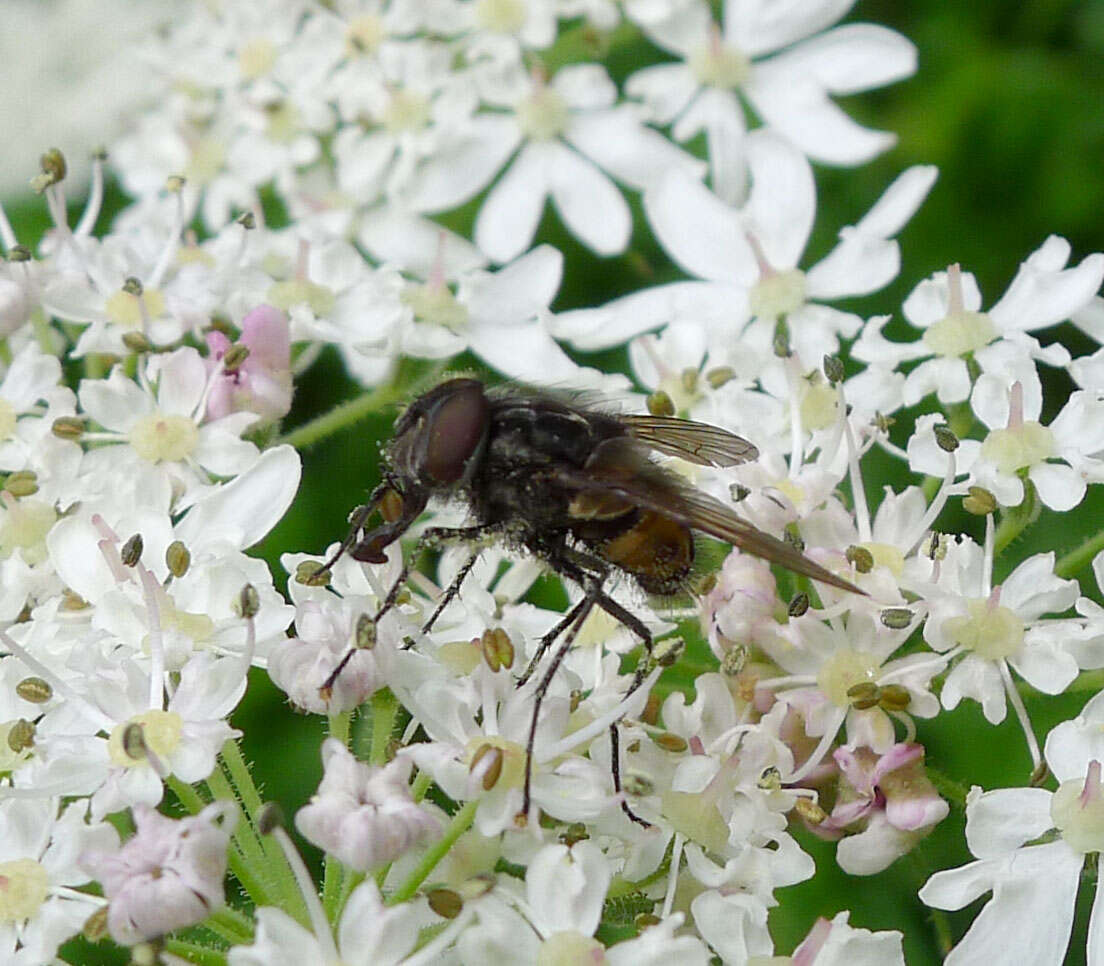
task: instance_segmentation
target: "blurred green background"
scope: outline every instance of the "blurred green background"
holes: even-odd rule
[[[883,91],[847,99],[846,110],[872,126],[898,132],[898,148],[860,170],[817,169],[820,211],[806,266],[832,247],[837,229],[858,219],[898,172],[915,163],[935,163],[942,174],[927,202],[901,235],[904,269],[890,290],[849,306],[864,315],[895,313],[913,284],[956,260],[978,276],[986,306],[999,297],[1021,260],[1053,232],[1070,239],[1077,259],[1104,246],[1104,3],[1000,0],[971,4],[871,0],[858,4],[848,19],[890,25],[916,42],[921,55],[916,77]],[[915,895],[930,872],[969,860],[962,837],[963,816],[958,808],[919,849],[877,877],[859,879],[838,871],[831,847],[798,833],[818,864],[817,879],[780,892],[770,923],[779,953],[790,953],[818,916],[850,908],[852,924],[870,929],[903,928],[909,964],[940,962],[939,930],[957,940],[977,912],[977,904],[936,923]],[[344,533],[346,513],[377,480],[377,440],[386,435],[393,413],[382,413],[304,452],[304,483],[295,507],[257,551],[279,572],[278,554],[290,550],[320,551]],[[234,719],[267,797],[279,801],[289,816],[306,801],[320,776],[321,721],[291,713],[262,673],[254,673],[251,691]],[[1013,722],[989,728],[975,704],[968,703],[932,723],[919,723],[930,763],[959,783],[989,788],[1025,784],[1030,766],[1022,735]],[[597,260],[565,235],[553,216],[546,217],[539,240],[549,241],[566,253],[565,281],[555,309],[597,304],[636,287],[677,277],[643,227],[638,229],[630,254]],[[1104,502],[1095,494],[1076,513],[1059,518],[1047,513],[1005,555],[1011,564],[1041,550],[1065,551],[1102,527]],[[286,429],[301,425],[341,399],[359,393],[328,354],[300,383]],[[1055,723],[1078,712],[1089,692],[1052,699],[1026,698],[1040,740]],[[33,244],[43,228],[42,205],[33,198],[6,198],[5,203],[21,241]],[[618,78],[660,55],[640,40],[617,46],[609,62]],[[1048,422],[1074,387],[1063,372],[1046,376]],[[899,467],[885,462],[872,467],[867,490],[875,500],[882,484],[907,485]],[[1043,342],[1062,341],[1077,356],[1096,347],[1068,325],[1042,333]],[[1085,928],[1091,895],[1085,894],[1068,962],[1083,962]],[[81,945],[67,951],[73,962],[124,962],[119,957]],[[952,507],[939,527],[977,532],[976,522]],[[693,689],[692,672],[675,668],[665,685]],[[580,361],[624,368],[624,354],[612,352]],[[458,228],[470,224],[473,206],[449,219]],[[1083,574],[1084,592],[1100,597],[1089,575]]]

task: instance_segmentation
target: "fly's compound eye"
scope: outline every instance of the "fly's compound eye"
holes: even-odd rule
[[[457,381],[456,388],[440,400],[427,415],[426,423],[422,430],[425,440],[421,465],[422,477],[433,484],[444,485],[456,483],[463,477],[468,466],[485,441],[488,428],[489,406],[481,384],[472,380]]]

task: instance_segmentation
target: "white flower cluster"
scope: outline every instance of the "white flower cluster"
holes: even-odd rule
[[[1023,694],[1058,695],[1104,665],[1104,607],[1070,579],[1089,565],[1104,588],[1104,555],[1094,533],[1071,555],[1005,553],[1042,512],[1072,512],[1104,477],[1104,348],[1079,358],[1038,332],[1067,321],[1104,344],[1104,253],[1075,259],[1063,238],[1046,238],[988,310],[973,275],[955,264],[919,283],[901,307],[914,339],[887,315],[864,319],[837,303],[883,290],[902,269],[898,236],[936,182],[934,168],[910,167],[813,265],[805,254],[818,210],[813,162],[858,166],[892,146],[893,135],[860,127],[831,100],[908,77],[917,65],[913,45],[885,27],[840,21],[847,0],[790,3],[684,0],[231,0],[181,3],[144,49],[153,104],[110,149],[110,166],[134,201],[100,230],[105,160],[93,160],[91,198],[74,226],[67,215],[65,156],[48,151],[37,182],[53,226],[32,250],[0,213],[0,733],[0,961],[45,964],[81,929],[181,962],[201,949],[178,931],[202,921],[231,964],[753,962],[776,954],[767,918],[784,889],[817,874],[801,836],[835,841],[838,866],[855,876],[882,873],[960,805],[976,864],[932,876],[919,897],[942,910],[995,894],[948,962],[986,964],[1006,948],[1036,964],[1063,961],[1084,855],[1104,852],[1099,698],[1039,747]],[[289,603],[263,561],[246,553],[279,522],[299,488],[300,456],[276,437],[298,377],[331,345],[357,380],[401,398],[404,360],[448,360],[466,351],[503,376],[549,387],[598,390],[730,430],[755,444],[759,460],[727,470],[668,463],[761,531],[786,536],[865,595],[791,582],[784,597],[768,564],[734,550],[683,611],[658,608],[625,579],[606,589],[673,653],[677,618],[701,623],[695,697],[656,689],[662,662],[622,668],[636,640],[604,612],[589,616],[533,715],[541,675],[519,678],[563,613],[530,600],[543,565],[500,546],[441,554],[435,577],[418,571],[374,620],[405,571],[398,542],[380,565],[339,558],[325,583],[309,578],[320,554],[285,552]],[[254,666],[265,669],[298,710],[330,716],[322,782],[294,826],[328,856],[321,899],[284,833],[262,809],[229,722]],[[954,800],[954,783],[928,769],[919,725],[970,698],[993,725],[1013,710],[1034,769],[1023,785]],[[548,201],[567,232],[598,257],[626,252],[633,231],[649,231],[683,276],[590,308],[553,313],[564,257],[539,239]],[[901,932],[854,928],[846,912],[817,921],[791,956],[801,964],[904,963]],[[618,85],[600,60],[610,45],[630,43],[649,58]],[[626,346],[631,376],[580,367],[571,354]],[[863,477],[871,452],[895,464],[894,483],[872,504]],[[372,723],[370,765],[349,751],[350,717],[357,711]],[[975,516],[977,537],[937,529],[951,501]],[[228,863],[256,912],[223,907]],[[155,811],[167,796],[191,814],[177,821]],[[1044,401],[1058,371],[1079,388]],[[463,508],[435,507],[435,522],[460,523]],[[1103,957],[1094,911],[1088,959]],[[117,828],[127,812],[135,833],[122,845]],[[463,589],[436,614],[443,587]]]

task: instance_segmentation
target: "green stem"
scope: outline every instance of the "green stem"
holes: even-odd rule
[[[424,771],[419,771],[415,777],[414,781],[411,787],[411,794],[414,801],[418,802],[422,801],[433,782],[432,778],[428,772]]]
[[[224,905],[207,919],[203,925],[211,929],[211,923],[217,923],[220,934],[225,933],[230,944],[250,943],[254,935],[252,920],[240,911],[228,905]]]
[[[372,725],[369,761],[373,766],[379,767],[385,765],[387,751],[392,737],[399,704],[393,693],[385,688],[372,695]]]
[[[384,408],[406,394],[394,383],[377,388],[339,405],[333,409],[284,435],[278,442],[288,444],[299,450],[306,449],[354,424],[365,417]]]
[[[329,735],[337,739],[348,748],[351,727],[352,715],[352,711],[345,711],[333,715],[329,715],[328,722]]]
[[[471,826],[479,804],[478,800],[474,799],[464,805],[453,817],[442,838],[430,847],[407,879],[386,901],[386,905],[391,906],[408,900],[413,897],[417,890],[457,840]]]
[[[284,857],[275,840],[255,835],[257,817],[263,807],[262,798],[253,780],[249,765],[242,754],[240,746],[236,741],[227,741],[221,751],[221,759],[230,777],[230,792],[241,804],[245,812],[247,825],[241,829],[243,836],[247,834],[252,843],[259,849],[260,855],[257,860],[270,869],[279,870],[278,874],[282,880],[281,892],[296,897],[296,902],[302,903],[293,877]]]
[[[327,853],[324,862],[322,901],[327,920],[332,924],[336,923],[347,872],[343,864],[335,857]]]
[[[226,966],[227,960],[225,953],[202,944],[173,938],[168,938],[165,943],[165,949],[189,963],[193,963],[199,966]]]
[[[941,796],[946,799],[953,805],[960,809],[965,808],[968,789],[962,784],[927,764],[925,769],[927,776]]]
[[[954,945],[953,936],[948,915],[942,909],[930,908],[928,911],[930,916],[941,958],[945,959],[950,952]]]
[[[444,363],[439,363],[419,372],[420,366],[410,360],[401,360],[390,382],[339,405],[329,412],[309,422],[286,434],[275,442],[288,444],[300,450],[307,448],[347,428],[366,416],[379,411],[399,400],[415,395],[437,381],[444,368]]]
[[[167,783],[180,802],[190,814],[196,815],[209,803],[196,789],[173,776],[169,776]]]
[[[239,744],[235,741],[227,741],[221,749],[221,755],[247,816],[252,823],[263,806],[262,800],[254,782],[248,764],[243,757]]]
[[[1070,578],[1077,574],[1091,562],[1098,552],[1104,549],[1104,528],[1101,531],[1086,539],[1080,546],[1065,554],[1056,561],[1055,572],[1061,578]]]
[[[1024,480],[1024,496],[1019,506],[1007,509],[1002,515],[994,536],[994,556],[998,555],[1021,534],[1026,527],[1037,517],[1037,504],[1034,487],[1029,481]]]

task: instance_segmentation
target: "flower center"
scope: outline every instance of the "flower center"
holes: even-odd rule
[[[817,677],[817,683],[822,692],[835,704],[841,708],[849,708],[852,704],[847,692],[857,684],[875,681],[880,664],[879,660],[870,653],[845,648],[833,655],[822,667]]]
[[[57,519],[57,513],[52,505],[41,500],[32,498],[15,499],[6,494],[3,504],[5,511],[0,519],[0,557],[7,557],[16,550],[21,550],[24,561],[32,566],[46,558],[45,538]]]
[[[1051,430],[1035,421],[1024,421],[1020,426],[992,430],[981,446],[981,456],[995,465],[1000,472],[1013,475],[1017,470],[1041,463],[1055,455],[1057,447]]]
[[[468,322],[468,309],[459,302],[447,286],[438,284],[406,285],[400,296],[401,300],[411,308],[417,321],[440,325],[454,332],[464,329]]]
[[[270,39],[262,37],[257,37],[244,42],[239,49],[238,54],[239,67],[244,78],[252,80],[267,74],[274,64],[276,59],[276,49]]]
[[[0,440],[5,440],[11,437],[15,429],[17,421],[17,414],[13,406],[5,398],[0,398]]]
[[[160,290],[156,288],[147,288],[138,296],[122,290],[117,291],[105,301],[104,309],[108,320],[128,329],[137,330],[143,329],[145,320],[161,317],[165,312],[165,300]]]
[[[1095,760],[1090,763],[1088,773],[1084,780],[1076,779],[1063,782],[1053,795],[1051,803],[1051,817],[1069,846],[1080,853],[1104,852],[1104,787],[1100,781],[1101,765]]]
[[[961,357],[973,352],[989,344],[998,335],[995,327],[987,314],[963,309],[950,310],[945,316],[926,329],[923,334],[923,340],[935,354],[945,357]]]
[[[875,565],[886,566],[893,575],[899,577],[903,571],[904,561],[904,556],[901,550],[895,545],[883,543],[870,542],[861,545],[870,552]]]
[[[1002,659],[1018,653],[1023,645],[1024,635],[1024,623],[1012,610],[998,604],[994,605],[989,599],[972,599],[967,602],[968,615],[949,618],[943,624],[943,632],[957,644],[988,660]]]
[[[721,42],[717,39],[701,47],[691,55],[688,63],[692,73],[700,84],[717,88],[732,90],[743,86],[749,78],[751,70],[751,61],[742,51]]]
[[[139,456],[151,463],[178,461],[190,455],[197,446],[199,431],[192,419],[179,415],[166,415],[156,411],[138,420],[130,432],[129,441]]]
[[[190,157],[184,172],[186,179],[190,182],[201,185],[208,184],[223,170],[225,160],[226,148],[217,138],[211,137],[198,139],[192,146]]]
[[[269,290],[267,300],[276,307],[288,311],[295,305],[306,304],[315,316],[326,316],[332,311],[335,303],[335,295],[329,287],[318,284],[304,278],[293,278],[272,284]]]
[[[498,736],[478,736],[468,741],[464,762],[470,766],[476,762],[477,755],[481,759],[487,756],[492,749],[497,749],[501,754],[501,770],[492,787],[500,787],[504,789],[523,787],[526,751],[520,744]]]
[[[534,140],[549,140],[561,134],[566,127],[569,119],[569,110],[562,97],[555,91],[545,86],[541,86],[517,106],[517,118],[522,131],[527,138]]]
[[[383,118],[384,125],[392,133],[417,130],[423,128],[430,118],[429,102],[422,95],[397,89],[392,94]]]
[[[715,796],[708,785],[704,792],[694,793],[669,790],[662,794],[662,811],[676,831],[710,851],[723,854],[728,847],[729,829],[717,808]]]
[[[788,314],[799,308],[805,303],[806,293],[805,274],[798,269],[794,268],[788,270],[768,272],[753,286],[749,295],[749,304],[753,316],[763,318],[777,318]]]
[[[378,16],[371,14],[363,14],[352,19],[349,23],[346,34],[346,41],[347,49],[353,53],[371,53],[379,46],[384,36],[384,30],[382,22]]]
[[[299,134],[302,126],[299,111],[290,101],[282,101],[269,107],[266,112],[267,119],[266,134],[270,140],[276,143],[289,143]]]
[[[524,26],[527,15],[525,0],[479,0],[475,5],[475,17],[478,24],[485,29],[494,32],[511,34],[516,33]]]
[[[28,857],[0,863],[0,922],[12,923],[26,920],[34,916],[46,898],[49,880],[45,868],[38,862]]]
[[[821,382],[807,386],[800,405],[802,426],[809,431],[824,429],[835,424],[839,416],[839,395],[834,386]]]
[[[572,930],[553,933],[542,944],[539,951],[537,961],[538,966],[601,966],[606,960],[604,947],[596,940],[577,931]]]
[[[179,744],[182,731],[183,719],[175,712],[154,709],[143,712],[116,726],[110,735],[108,749],[110,758],[113,764],[120,767],[131,767],[148,764],[148,759],[144,757],[135,758],[130,756],[124,746],[125,733],[131,725],[139,725],[142,729],[142,737],[147,748],[159,758],[164,758],[172,754]]]

